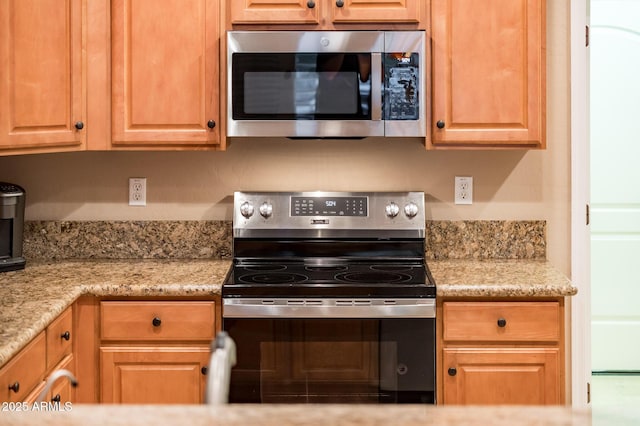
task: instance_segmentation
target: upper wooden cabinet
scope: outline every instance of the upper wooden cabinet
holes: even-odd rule
[[[427,147],[512,147],[545,148],[546,139],[545,114],[546,91],[545,30],[546,1],[542,0],[431,0],[432,57],[432,137]]]
[[[228,0],[227,4],[230,9],[231,24],[235,25],[242,24],[283,24],[290,25],[301,24],[331,29],[334,24],[347,24],[390,23],[417,24],[420,20],[420,12],[421,4],[420,0],[389,0],[385,1],[375,0],[275,0],[267,2],[263,0],[248,0],[244,1]]]
[[[85,118],[86,107],[85,98],[85,77],[83,35],[85,24],[82,13],[83,1],[79,0],[60,1],[56,0],[6,0],[0,4],[0,154],[79,150],[85,148],[86,137]]]
[[[215,0],[176,0],[159,2],[154,0],[112,0],[111,5],[111,109],[112,145],[116,148],[164,147],[173,149],[180,148],[212,147],[219,143],[219,42],[219,2]]]

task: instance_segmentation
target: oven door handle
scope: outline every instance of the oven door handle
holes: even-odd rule
[[[353,318],[366,319],[389,318],[435,318],[435,299],[299,299],[223,299],[223,318]]]

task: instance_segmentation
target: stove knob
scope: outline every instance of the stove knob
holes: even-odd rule
[[[387,217],[392,218],[396,217],[399,213],[400,209],[398,205],[394,202],[392,202],[387,205],[385,209]]]
[[[265,202],[259,207],[259,211],[261,215],[265,218],[267,218],[271,217],[273,212],[273,205],[267,202]]]
[[[247,218],[247,219],[251,217],[252,216],[254,212],[254,208],[252,204],[250,202],[246,201],[240,205],[240,211],[243,217]]]
[[[418,213],[418,206],[413,202],[409,202],[404,208],[405,215],[410,218],[411,218],[415,217]]]

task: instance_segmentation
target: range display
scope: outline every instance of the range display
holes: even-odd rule
[[[367,197],[291,197],[291,216],[298,216],[367,216]]]

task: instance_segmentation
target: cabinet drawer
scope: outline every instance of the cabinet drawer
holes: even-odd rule
[[[47,327],[46,335],[47,351],[47,370],[51,369],[54,366],[65,356],[72,352],[72,341],[73,337],[72,326],[73,321],[72,310],[70,307]]]
[[[215,331],[215,310],[213,301],[191,302],[158,302],[152,301],[130,302],[106,301],[101,303],[101,337],[105,340],[150,340],[154,341],[175,340],[213,340]]]
[[[444,302],[443,307],[443,340],[469,341],[558,341],[560,337],[560,308],[558,302]]]
[[[46,364],[46,345],[45,332],[43,331],[12,359],[0,372],[0,401],[16,402],[25,400],[36,385],[43,380]]]

